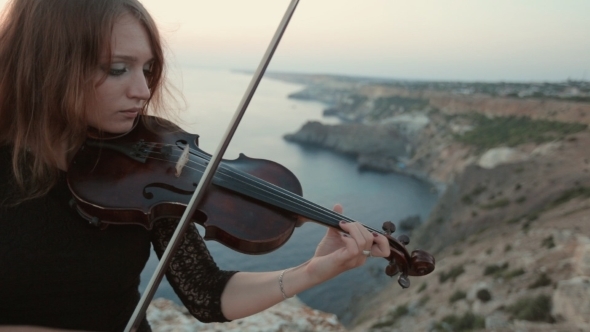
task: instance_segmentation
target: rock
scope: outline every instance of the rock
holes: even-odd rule
[[[371,170],[385,172],[389,172],[393,170],[399,170],[401,163],[396,158],[386,157],[381,156],[377,154],[362,154],[358,156],[357,161],[359,169],[366,170]]]
[[[393,126],[381,125],[344,124],[340,125],[326,125],[313,121],[307,123],[297,132],[293,134],[288,134],[283,137],[289,141],[307,144],[315,145],[320,147],[329,148],[342,153],[351,154],[357,156],[361,154],[377,154],[388,158],[395,157],[407,157],[407,152],[406,141]]]
[[[489,284],[486,282],[481,281],[483,282],[478,282],[471,286],[467,293],[466,298],[469,302],[474,302],[479,299],[478,298],[478,292],[483,291],[481,290],[486,290],[491,293]]]
[[[479,166],[486,169],[492,169],[499,165],[518,162],[527,160],[528,158],[527,154],[522,153],[515,149],[506,147],[500,147],[491,149],[484,153],[480,158],[478,162]]]
[[[586,276],[590,276],[590,238],[580,235],[577,239],[578,244],[574,253],[573,260],[573,264],[576,271],[579,275]]]
[[[509,327],[510,325],[509,321],[509,317],[505,314],[500,312],[496,312],[491,315],[485,318],[485,326],[486,330],[490,330],[505,329]]]
[[[322,312],[312,309],[303,304],[298,298],[294,297],[278,304],[258,314],[225,323],[201,323],[188,313],[187,309],[169,300],[161,298],[154,300],[147,309],[147,318],[154,332],[190,332],[194,331],[207,332],[223,331],[228,332],[271,332],[275,331],[290,332],[327,331],[347,331],[338,321],[336,315]]]
[[[585,330],[590,330],[590,277],[586,276],[579,276],[568,280],[563,280],[558,283],[557,288],[553,294],[553,302],[552,315],[558,319],[570,322]]]
[[[552,142],[548,143],[542,144],[535,148],[531,153],[531,155],[548,155],[559,149],[562,145],[561,143],[555,142]]]
[[[427,115],[418,113],[412,113],[406,114],[398,115],[381,120],[380,123],[385,124],[392,124],[397,126],[401,130],[407,132],[407,134],[415,134],[419,132],[427,126],[431,122]]]
[[[152,301],[146,312],[146,316],[154,332],[173,332],[196,331],[207,325],[200,322],[188,313],[188,309],[177,305],[170,300],[159,298]]]

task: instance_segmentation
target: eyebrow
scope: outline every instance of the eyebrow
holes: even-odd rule
[[[111,59],[112,60],[122,60],[130,62],[137,62],[138,60],[138,58],[134,56],[120,55],[113,55]],[[145,62],[147,63],[155,61],[155,58],[151,57],[148,61]]]

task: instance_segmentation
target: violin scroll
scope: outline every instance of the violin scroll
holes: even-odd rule
[[[426,252],[421,250],[414,250],[410,255],[405,246],[411,241],[407,235],[401,235],[396,240],[392,235],[396,228],[392,222],[388,221],[383,223],[382,229],[385,231],[385,235],[388,239],[390,243],[390,255],[386,259],[390,262],[384,271],[388,276],[392,277],[399,274],[398,281],[399,285],[403,288],[408,288],[410,284],[409,276],[423,276],[432,272],[435,267],[435,260],[433,256]]]
[[[428,274],[432,272],[435,268],[435,264],[434,257],[428,253],[424,251],[420,250],[414,250],[411,255],[411,264],[413,268],[411,271],[410,275],[415,276],[423,276]]]

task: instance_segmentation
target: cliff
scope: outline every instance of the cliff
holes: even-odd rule
[[[292,96],[329,102],[328,114],[344,120],[342,125],[305,124],[298,133],[284,136],[289,140],[331,149],[355,156],[360,166],[402,173],[443,184],[440,200],[427,221],[412,234],[412,246],[429,250],[437,259],[437,269],[428,277],[412,278],[413,286],[405,291],[394,286],[384,287],[377,298],[365,299],[350,330],[357,331],[459,331],[477,329],[508,331],[578,331],[590,329],[590,204],[590,133],[587,128],[590,118],[590,103],[556,97],[538,98],[517,98],[476,92],[467,94],[430,85],[414,87],[401,84],[366,82],[357,85],[334,78],[337,84],[322,76],[320,89],[315,79],[305,91]],[[377,128],[386,128],[396,134],[384,135]],[[379,147],[366,154],[367,146]],[[348,141],[347,136],[354,137],[354,145]],[[395,147],[406,146],[404,151]]]
[[[400,164],[402,160],[407,160],[411,152],[411,147],[405,137],[401,135],[395,126],[388,124],[384,124],[364,125],[360,124],[324,125],[318,122],[307,122],[297,133],[284,135],[284,138],[289,141],[326,148],[345,154],[352,155],[360,161],[362,166],[373,169],[388,170],[389,166],[383,163],[387,163]]]

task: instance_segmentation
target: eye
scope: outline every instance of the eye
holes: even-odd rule
[[[108,70],[108,74],[111,76],[120,76],[127,72],[128,70],[128,69],[125,65],[121,64],[113,64]]]
[[[151,70],[148,70],[144,69],[143,71],[144,75],[146,78],[150,78],[152,75],[153,74]]]
[[[152,63],[145,65],[143,68],[143,72],[145,77],[150,78],[153,74],[153,63]]]

